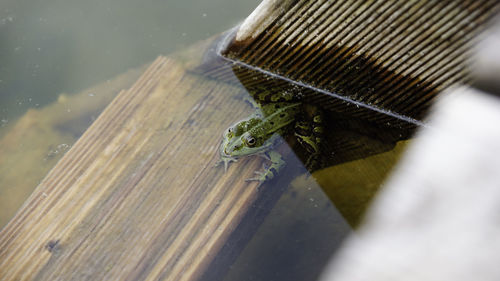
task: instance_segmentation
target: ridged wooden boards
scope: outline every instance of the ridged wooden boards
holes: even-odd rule
[[[488,20],[498,13],[499,2],[494,0],[449,0],[445,1],[425,0],[412,1],[394,0],[387,1],[341,0],[334,1],[324,0],[265,0],[255,12],[244,21],[242,25],[229,36],[227,44],[221,48],[221,53],[242,68],[250,68],[254,71],[266,72],[284,80],[280,85],[291,83],[304,88],[296,91],[308,96],[315,90],[329,95],[335,99],[315,101],[331,110],[352,114],[376,121],[383,119],[380,123],[388,122],[386,115],[374,114],[377,110],[404,119],[422,120],[427,110],[438,93],[457,82],[469,82],[468,60],[471,48],[477,42],[478,36],[487,24]],[[264,85],[269,78],[255,79],[254,75],[240,75],[242,83],[250,88],[255,84]],[[276,82],[270,81],[270,88],[276,87]],[[347,104],[355,104],[360,110]],[[363,108],[376,109],[370,111]]]

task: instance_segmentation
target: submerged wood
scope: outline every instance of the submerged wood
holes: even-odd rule
[[[256,184],[245,182],[260,165],[261,159],[246,162],[247,170],[231,169],[226,175],[221,167],[215,168],[221,131],[236,117],[247,113],[246,104],[228,97],[242,90],[187,73],[182,64],[173,59],[159,57],[130,90],[122,91],[41,183],[16,216],[0,233],[0,280],[28,279],[45,280],[62,280],[81,279],[104,280],[144,279],[195,280],[205,269],[259,195]]]
[[[260,158],[242,159],[225,173],[223,167],[214,167],[219,157],[218,150],[221,134],[231,123],[250,114],[251,109],[237,96],[245,92],[244,88],[222,81],[210,79],[198,73],[201,54],[215,54],[203,44],[174,58],[159,57],[129,90],[122,91],[49,173],[14,218],[0,233],[0,280],[28,279],[43,280],[98,279],[117,280],[157,279],[168,280],[219,280],[243,248],[263,219],[297,172],[298,164],[290,166],[270,189],[265,185],[258,190],[255,183],[244,182],[263,164]],[[337,129],[331,140],[342,149],[335,153],[337,164],[389,150],[394,146],[394,138],[387,142],[360,128],[356,129],[344,120]]]
[[[1,191],[0,202],[0,229],[13,217],[15,213],[49,171],[83,133],[111,101],[120,90],[130,87],[146,68],[141,67],[126,72],[112,79],[89,88],[77,94],[60,94],[56,102],[41,108],[31,109],[18,120],[1,129],[6,132],[0,135],[0,187]]]
[[[227,173],[213,165],[217,162],[220,133],[236,120],[249,115],[249,110],[242,101],[233,97],[245,91],[236,84],[240,82],[250,91],[263,87],[282,90],[288,82],[313,103],[324,103],[323,95],[312,95],[317,92],[328,95],[325,105],[334,118],[328,140],[336,148],[334,160],[337,164],[391,149],[397,141],[408,137],[408,129],[416,125],[436,93],[457,81],[467,80],[464,55],[484,23],[498,9],[495,1],[459,2],[415,1],[411,2],[387,1],[284,1],[285,6],[280,6],[281,1],[271,0],[270,11],[263,9],[253,15],[254,25],[228,45],[222,53],[235,62],[233,67],[224,67],[209,60],[200,67],[201,54],[216,45],[194,48],[180,57],[158,58],[130,90],[122,91],[42,182],[13,220],[0,232],[0,279],[68,280],[73,279],[106,280],[194,280],[207,275],[217,256],[230,260],[238,251],[223,246],[242,229],[242,219],[259,213],[251,207],[258,202],[269,208],[283,190],[258,189],[243,181],[260,167],[262,160],[253,158],[237,163],[245,169],[230,169]],[[450,26],[449,22],[456,24],[450,37],[432,37]],[[407,41],[409,29],[422,40]],[[435,28],[423,27],[425,22],[438,24]],[[268,11],[272,13],[272,21],[265,20]],[[230,255],[219,254],[225,250],[235,252]],[[384,39],[399,38],[390,44]],[[447,12],[455,12],[438,21]],[[468,19],[475,24],[465,26]],[[468,36],[458,36],[462,30]],[[245,233],[247,240],[252,230]],[[410,45],[419,41],[422,45]]]

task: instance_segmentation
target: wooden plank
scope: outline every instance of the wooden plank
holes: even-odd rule
[[[422,0],[416,1],[370,1],[348,0],[344,1],[312,0],[303,1],[291,0],[263,0],[259,6],[228,39],[227,47],[221,51],[236,64],[249,65],[295,83],[295,87],[302,86],[296,91],[308,96],[307,90],[322,91],[336,98],[322,101],[329,109],[375,121],[381,124],[389,121],[387,117],[392,114],[404,119],[408,118],[423,121],[430,106],[440,92],[455,84],[470,82],[470,53],[491,18],[497,15],[500,10],[499,2],[491,0],[443,1]],[[248,88],[255,86],[272,89],[277,83],[265,77],[246,82]],[[339,102],[347,99],[353,106],[347,107]],[[385,114],[374,114],[375,108]]]
[[[203,272],[260,193],[254,183],[244,182],[260,165],[261,159],[250,159],[239,162],[245,169],[232,168],[226,174],[221,167],[215,168],[221,132],[235,120],[248,114],[249,107],[234,97],[241,89],[188,73],[180,63],[171,58],[159,57],[130,90],[121,92],[43,181],[15,217],[0,233],[0,280],[32,279],[41,280],[67,280],[71,279],[112,280],[124,279],[133,280],[195,280]]]
[[[50,170],[84,132],[121,90],[129,88],[141,75],[147,66],[130,70],[114,78],[88,88],[77,94],[60,94],[57,101],[41,108],[32,108],[16,121],[12,121],[0,131],[0,230],[14,216],[16,212]]]

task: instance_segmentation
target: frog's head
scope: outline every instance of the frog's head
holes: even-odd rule
[[[273,145],[272,136],[267,134],[259,125],[262,121],[258,118],[251,118],[239,122],[228,128],[224,134],[220,149],[221,160],[224,164],[226,169],[229,162],[234,161],[238,158],[251,155],[262,153],[270,149]]]

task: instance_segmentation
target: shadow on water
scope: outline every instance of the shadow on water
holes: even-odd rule
[[[217,266],[228,262],[222,258],[216,259],[210,268],[214,268],[202,280],[220,280],[220,276],[225,276],[224,280],[315,280],[321,272],[325,264],[338,248],[345,237],[359,225],[368,206],[399,158],[409,140],[421,122],[364,104],[352,101],[333,93],[327,94],[301,83],[293,83],[281,77],[214,54],[207,54],[204,64],[194,71],[213,79],[241,86],[246,89],[248,96],[233,97],[244,103],[247,98],[251,99],[264,92],[272,95],[291,94],[302,103],[320,107],[324,111],[325,140],[322,144],[322,166],[309,171],[305,167],[309,154],[293,137],[285,136],[286,142],[276,149],[285,155],[286,166],[276,179],[263,185],[264,194],[252,207],[258,211],[250,212],[253,216],[243,219],[253,223],[240,225],[222,251],[221,257],[236,259],[230,269]],[[253,236],[247,244],[240,241],[243,236]],[[275,206],[269,210],[270,201]],[[247,245],[240,250],[237,245]]]
[[[201,280],[220,280],[220,276],[225,276],[223,280],[315,280],[322,271],[326,263],[340,246],[344,238],[359,225],[367,208],[405,148],[407,140],[384,146],[380,142],[355,133],[350,134],[348,129],[344,128],[334,140],[339,141],[343,134],[352,144],[356,139],[359,143],[356,152],[325,154],[324,156],[335,158],[336,154],[345,158],[331,160],[329,164],[311,174],[304,166],[306,152],[296,143],[285,143],[276,148],[285,156],[286,166],[275,179],[263,185],[262,190],[263,194],[246,217],[224,247],[218,259],[211,266],[212,270]],[[228,259],[236,260],[229,269],[222,266],[229,263]],[[247,243],[241,240],[250,236]],[[229,167],[235,169],[241,166]]]

